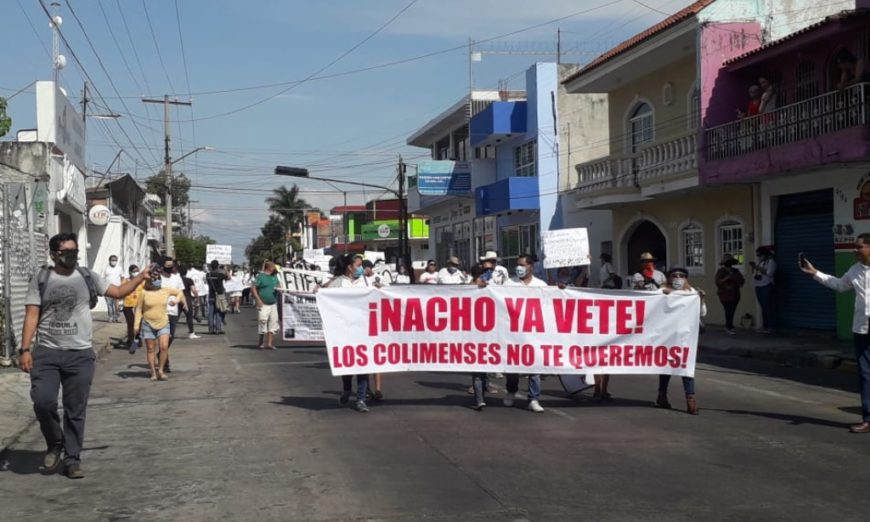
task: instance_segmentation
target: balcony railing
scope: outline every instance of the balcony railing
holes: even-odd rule
[[[583,192],[595,192],[609,189],[638,188],[646,181],[671,178],[688,171],[694,171],[697,167],[697,140],[695,132],[669,141],[652,145],[639,152],[625,156],[612,156],[601,160],[577,165],[578,179],[578,191]]]
[[[848,87],[841,91],[835,91],[788,105],[767,113],[761,114],[705,130],[706,145],[705,150],[707,159],[712,161],[730,158],[780,145],[784,145],[862,125],[870,125],[870,83],[860,83]]]

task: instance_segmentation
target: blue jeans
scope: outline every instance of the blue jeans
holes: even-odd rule
[[[770,284],[765,286],[755,287],[756,295],[762,310],[762,322],[761,327],[768,330],[774,326],[773,310],[774,302],[774,286]]]
[[[541,378],[539,374],[537,375],[528,375],[528,400],[538,400],[540,396]],[[520,374],[506,374],[506,388],[508,394],[515,394],[518,390]]]
[[[682,377],[684,391],[687,396],[695,394],[695,379],[690,377]],[[669,383],[671,379],[672,375],[659,375],[659,387],[658,392],[661,394],[666,395],[668,390]]]
[[[209,297],[208,304],[208,315],[209,333],[218,333],[223,331],[223,313],[217,308],[215,300]]]
[[[115,322],[119,321],[118,307],[118,303],[116,299],[109,297],[105,297],[107,307],[108,319],[111,322]]]
[[[861,399],[862,411],[862,417],[864,421],[870,422],[870,334],[856,334],[854,336],[854,343],[859,374],[859,391]]]
[[[362,375],[357,375],[357,400],[365,402],[369,381],[369,374],[364,374]],[[352,375],[342,375],[343,392],[349,394],[352,392]]]

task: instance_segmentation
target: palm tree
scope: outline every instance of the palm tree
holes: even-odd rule
[[[299,188],[295,183],[289,190],[285,185],[272,190],[274,195],[265,199],[269,206],[269,210],[280,217],[282,222],[288,231],[298,231],[300,226],[304,221],[304,210],[312,207],[303,199],[299,198]]]

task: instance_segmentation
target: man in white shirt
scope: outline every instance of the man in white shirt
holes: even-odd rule
[[[641,270],[632,276],[632,288],[638,290],[647,290],[654,291],[658,290],[666,283],[667,279],[665,275],[655,267],[656,259],[650,252],[644,252],[640,258]]]
[[[161,279],[162,288],[174,288],[184,292],[184,284],[182,278],[177,272],[174,259],[170,257],[165,257],[163,261]],[[170,295],[167,305],[167,313],[169,317],[170,325],[170,337],[169,342],[171,346],[175,336],[175,332],[179,314],[179,306],[176,298]],[[167,367],[169,366],[167,359]]]
[[[380,288],[388,285],[388,278],[374,272],[374,264],[369,260],[364,260],[361,265],[363,268],[363,279],[365,286]]]
[[[494,251],[488,251],[480,259],[484,267],[484,273],[480,278],[489,284],[504,285],[510,277],[508,270],[505,267],[498,264],[498,254]]]
[[[548,287],[547,283],[534,275],[534,264],[530,255],[520,255],[517,260],[517,265],[515,269],[515,275],[505,282],[503,286],[520,287]],[[541,376],[537,375],[528,375],[528,396],[529,402],[527,408],[533,412],[538,413],[544,412],[544,408],[539,403],[541,383]],[[507,394],[503,401],[505,407],[513,407],[515,394],[518,390],[519,374],[506,374],[506,381]]]
[[[429,259],[425,271],[420,275],[418,279],[418,283],[423,284],[437,284],[438,275],[437,268],[437,262],[433,259]]]
[[[464,272],[460,268],[461,260],[456,256],[450,256],[448,260],[447,267],[443,268],[438,272],[437,279],[437,284],[450,285],[465,284],[468,282],[468,278]]]
[[[121,286],[122,282],[123,270],[119,263],[116,255],[109,256],[109,265],[104,269],[103,278],[108,285]],[[118,300],[107,296],[105,298],[107,309],[109,322],[116,323],[121,322],[118,311]]]
[[[852,330],[860,380],[860,393],[862,408],[862,423],[850,426],[850,431],[854,433],[870,433],[870,332],[868,332],[868,322],[870,322],[870,233],[862,233],[857,238],[855,244],[855,255],[857,262],[840,278],[826,274],[818,270],[807,260],[801,256],[799,260],[801,270],[813,276],[815,280],[827,287],[839,292],[845,292],[851,289],[855,290],[855,298]]]
[[[195,320],[198,322],[207,315],[207,310],[208,288],[205,277],[205,272],[199,270],[192,266],[188,271],[188,276],[193,282],[198,296],[192,304]]]

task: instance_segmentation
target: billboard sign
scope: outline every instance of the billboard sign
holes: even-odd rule
[[[425,196],[467,195],[471,190],[471,164],[467,162],[443,161],[426,161],[419,164],[417,176],[417,189],[419,194]]]

